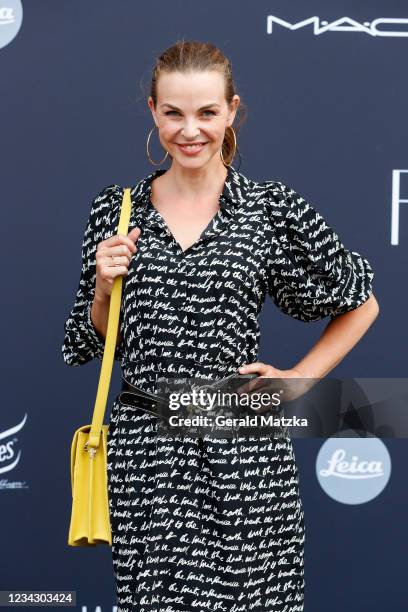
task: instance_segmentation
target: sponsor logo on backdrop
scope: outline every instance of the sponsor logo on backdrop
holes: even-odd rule
[[[408,174],[408,170],[400,169],[394,169],[392,172],[392,185],[391,208],[391,245],[399,245],[399,222],[400,204],[408,204],[408,193],[401,195],[401,174]]]
[[[96,607],[83,605],[81,608],[81,612],[107,612],[109,611],[114,612],[118,612],[118,608],[115,604],[111,607],[105,607],[97,605]]]
[[[14,489],[29,488],[25,481],[11,480],[10,479],[3,477],[16,468],[19,463],[21,455],[21,449],[19,443],[19,439],[17,435],[23,428],[27,419],[27,413],[19,423],[12,427],[0,432],[0,489]]]
[[[355,432],[350,432],[351,437],[333,438],[327,439],[319,451],[316,462],[316,471],[318,480],[323,490],[331,497],[337,501],[346,504],[359,504],[369,502],[383,491],[390,477],[391,469],[391,461],[387,448],[379,438],[362,438]]]
[[[408,18],[377,18],[372,21],[365,21],[361,23],[349,17],[342,17],[330,22],[321,19],[317,15],[295,23],[291,23],[274,15],[267,15],[267,33],[271,34],[275,31],[273,25],[275,25],[291,30],[297,30],[303,28],[310,29],[315,36],[330,32],[356,32],[366,34],[373,36],[404,37],[408,36]]]
[[[23,11],[22,8],[21,0],[6,0],[4,1],[0,0],[0,48],[2,48],[9,44],[15,37],[20,29],[22,22]]]

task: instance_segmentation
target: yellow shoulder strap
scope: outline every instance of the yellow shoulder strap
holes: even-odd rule
[[[121,275],[114,279],[110,300],[107,331],[96,398],[91,428],[86,446],[96,448],[100,445],[99,444],[107,402],[116,346],[123,281],[123,276]],[[128,232],[131,210],[130,188],[125,188],[123,198],[117,233],[126,236]]]

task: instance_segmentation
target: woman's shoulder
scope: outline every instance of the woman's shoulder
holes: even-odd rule
[[[266,216],[274,226],[278,220],[282,221],[292,214],[296,214],[296,211],[299,206],[309,206],[306,200],[294,189],[284,181],[277,178],[270,178],[262,180],[256,180],[250,179],[251,188],[250,193],[258,202],[261,206]]]
[[[285,182],[276,178],[271,178],[263,180],[259,180],[247,176],[236,170],[235,169],[236,181],[240,186],[245,188],[248,195],[260,200],[282,203],[282,200],[285,200],[291,196],[294,192]]]
[[[268,207],[269,202],[281,201],[284,196],[289,192],[289,188],[281,181],[277,179],[273,179],[259,180],[249,176],[233,168],[232,172],[229,172],[231,188],[236,190],[239,194],[239,199],[243,198],[250,201],[257,201],[262,204],[264,201]]]
[[[256,183],[257,189],[262,195],[261,201],[266,225],[281,242],[286,244],[295,241],[300,246],[307,249],[310,242],[310,236],[326,235],[327,240],[333,244],[339,238],[327,220],[309,199],[300,194],[298,190],[285,181],[277,179],[268,179]],[[330,233],[330,239],[327,237]]]
[[[266,179],[268,180],[254,182],[256,189],[262,198],[267,213],[273,220],[276,216],[300,220],[301,217],[309,218],[314,217],[322,217],[318,211],[308,198],[303,196],[297,189],[290,185],[285,181],[278,179]]]
[[[267,198],[269,198],[274,201],[276,200],[280,202],[284,198],[289,204],[291,199],[295,196],[300,197],[296,190],[290,186],[285,182],[279,179],[275,178],[276,179],[268,179],[261,181],[252,181],[259,191]]]
[[[120,207],[123,200],[125,189],[129,189],[131,194],[132,199],[142,196],[154,173],[150,173],[133,184],[120,185],[114,182],[102,188],[92,200],[91,210],[91,214],[104,214],[109,211],[113,217]]]
[[[100,189],[92,199],[88,216],[87,231],[100,236],[107,237],[113,233],[114,227],[116,220],[117,212],[119,209],[119,205],[122,200],[123,189],[117,184],[112,183]]]
[[[107,206],[116,201],[122,190],[120,186],[116,184],[109,184],[98,191],[94,197],[92,201],[91,212],[97,213],[101,210],[105,209]]]

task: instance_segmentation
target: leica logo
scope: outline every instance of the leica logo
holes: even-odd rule
[[[15,20],[13,8],[11,7],[1,7],[0,5],[0,25],[2,25],[10,23],[14,23]]]
[[[381,461],[360,461],[358,457],[354,455],[351,457],[351,461],[345,460],[346,454],[345,449],[336,449],[328,461],[328,469],[321,469],[319,473],[322,476],[332,476],[349,479],[364,479],[380,477],[384,475],[383,465]]]

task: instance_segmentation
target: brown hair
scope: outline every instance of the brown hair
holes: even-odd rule
[[[232,75],[232,66],[230,61],[214,44],[194,40],[190,41],[179,40],[175,44],[164,51],[156,60],[152,75],[150,92],[155,108],[157,104],[157,82],[161,73],[198,71],[217,70],[225,77],[225,98],[229,105],[237,92]],[[226,128],[222,149],[223,158],[226,164],[232,163],[234,152],[234,138],[231,130]],[[237,133],[247,114],[245,105],[241,101],[236,111],[239,111],[239,121],[237,126],[233,126]],[[240,155],[237,142],[236,152]]]

